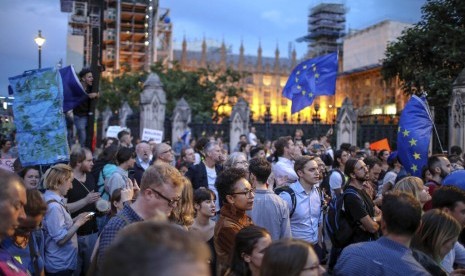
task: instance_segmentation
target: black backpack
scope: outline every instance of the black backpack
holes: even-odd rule
[[[342,179],[342,183],[341,188],[343,188],[345,184],[346,181],[345,176],[339,169],[331,169],[325,177],[320,185],[320,189],[328,196],[331,197],[330,178],[333,172],[335,172],[339,173]]]
[[[346,195],[351,194],[356,196],[360,199],[363,204],[365,204],[363,200],[355,189],[348,188],[341,194],[333,198],[330,203],[327,210],[327,215],[325,221],[325,226],[327,230],[329,236],[334,247],[339,248],[343,248],[349,244],[352,240],[356,225],[350,222],[346,215],[345,211],[343,209],[344,203],[344,199]]]
[[[285,192],[289,194],[291,198],[292,206],[292,207],[289,215],[290,219],[295,211],[297,202],[295,193],[293,189],[289,186],[282,186],[280,187],[275,189],[274,192],[278,195],[282,193],[283,192]],[[320,188],[318,187],[317,186],[317,190],[319,194],[321,202],[321,208],[323,212],[326,212],[327,206],[326,201],[325,201]]]
[[[288,186],[282,186],[280,187],[275,189],[274,192],[278,195],[284,192],[288,193],[290,195],[292,204],[292,207],[290,211],[289,217],[291,218],[296,208],[296,196],[294,190]]]

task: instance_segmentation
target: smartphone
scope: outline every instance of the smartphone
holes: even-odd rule
[[[87,217],[85,218],[90,217],[91,217],[95,215],[95,212],[91,212],[85,216]]]

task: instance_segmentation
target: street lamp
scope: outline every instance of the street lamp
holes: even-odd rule
[[[38,68],[41,69],[41,54],[42,46],[45,42],[46,40],[41,34],[41,30],[38,31],[38,36],[34,39],[36,44],[38,45],[38,55],[39,59]]]

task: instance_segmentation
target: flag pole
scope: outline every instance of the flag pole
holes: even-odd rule
[[[420,95],[425,97],[425,101],[424,102],[426,106],[425,108],[430,119],[432,123],[434,131],[440,147],[441,151],[441,153],[444,153],[444,151],[439,135],[433,118],[430,111],[430,107],[428,103],[427,98],[426,98],[428,94],[424,91]]]

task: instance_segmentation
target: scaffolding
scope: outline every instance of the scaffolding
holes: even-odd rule
[[[347,10],[344,4],[328,3],[323,3],[310,8],[308,20],[308,33],[307,35],[296,40],[298,42],[308,42],[308,56],[311,57],[323,55],[332,52],[337,51],[340,45],[340,40],[345,34],[345,21],[346,23],[345,15]]]

